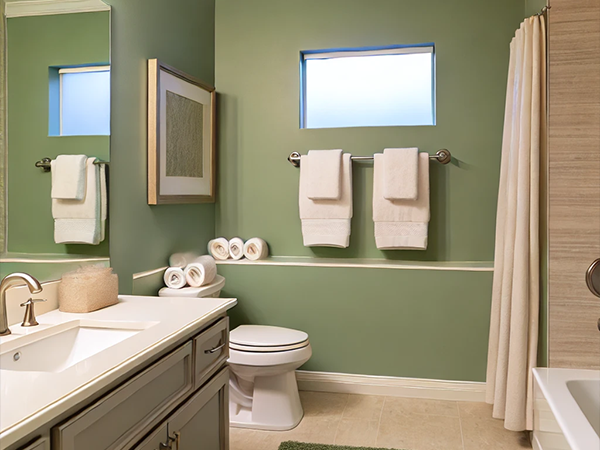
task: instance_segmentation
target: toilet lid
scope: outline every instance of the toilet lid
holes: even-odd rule
[[[308,345],[308,337],[307,333],[301,331],[279,327],[255,325],[241,325],[230,332],[230,347],[237,350],[258,352],[263,351],[282,351],[291,350],[304,347]]]

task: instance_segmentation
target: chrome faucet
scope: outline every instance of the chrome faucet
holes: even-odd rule
[[[36,294],[42,291],[42,287],[38,280],[29,274],[23,273],[13,273],[6,276],[0,283],[0,336],[5,336],[11,334],[8,324],[8,321],[6,305],[6,290],[10,287],[25,282],[32,294]]]

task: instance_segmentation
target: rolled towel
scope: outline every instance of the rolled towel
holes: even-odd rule
[[[191,252],[184,252],[180,253],[175,253],[170,256],[169,261],[169,267],[178,267],[183,269],[189,264],[199,257],[199,255],[195,253]]]
[[[182,288],[186,286],[186,277],[182,268],[178,267],[170,267],[166,269],[163,278],[166,286],[170,288],[177,289]]]
[[[227,260],[229,257],[229,241],[222,237],[209,241],[208,246],[208,252],[217,260]]]
[[[198,258],[187,266],[184,271],[186,280],[189,285],[193,287],[198,287],[209,284],[215,279],[217,272],[216,264],[214,258],[209,255],[203,255]]]
[[[233,260],[238,260],[244,257],[244,241],[238,237],[233,237],[229,242],[229,254]]]
[[[259,238],[250,238],[244,245],[244,256],[248,259],[253,261],[256,260],[265,259],[268,255],[269,252],[267,243],[263,239]]]

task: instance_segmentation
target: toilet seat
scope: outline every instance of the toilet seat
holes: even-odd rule
[[[307,333],[301,331],[289,329],[281,327],[253,325],[241,325],[230,332],[230,349],[239,351],[256,353],[275,352],[285,352],[303,348],[309,345],[308,337]]]

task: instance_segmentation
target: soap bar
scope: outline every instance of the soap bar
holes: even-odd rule
[[[91,266],[82,268],[75,271],[64,274],[58,288],[59,310],[63,312],[76,313],[87,313],[118,303],[118,276],[112,273],[112,268],[99,267]]]

